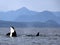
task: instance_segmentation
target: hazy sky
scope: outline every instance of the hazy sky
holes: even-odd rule
[[[16,10],[23,7],[26,7],[31,10],[38,11],[48,10],[51,11],[60,11],[60,0],[0,0],[0,11],[7,11],[12,10]]]

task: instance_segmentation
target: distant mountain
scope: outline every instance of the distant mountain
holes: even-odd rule
[[[17,22],[22,22],[20,21],[25,22],[33,22],[31,21],[35,22],[33,21],[38,22],[36,21],[40,22],[44,22],[49,20],[53,20],[57,22],[58,23],[60,23],[60,17],[57,16],[53,13],[49,11],[39,12],[30,11],[28,10],[29,11],[22,13],[24,14],[19,13],[21,14],[14,20],[16,21],[17,19]]]
[[[56,22],[60,24],[60,16],[56,16],[56,15],[60,15],[60,12],[54,12],[46,11],[40,12],[32,11],[28,9],[25,7],[22,8],[15,11],[2,12],[0,12],[0,20],[10,21],[17,22],[44,22],[50,20],[56,21]]]
[[[12,26],[17,27],[22,27],[20,28],[25,27],[60,27],[60,26],[57,22],[50,20],[46,21],[45,23],[41,22],[16,22],[4,21],[0,20],[0,27],[8,27]]]

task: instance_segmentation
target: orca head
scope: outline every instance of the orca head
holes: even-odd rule
[[[15,30],[13,26],[10,27],[10,31],[12,34]]]

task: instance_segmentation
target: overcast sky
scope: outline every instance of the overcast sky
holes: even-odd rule
[[[42,11],[46,10],[51,11],[60,11],[60,0],[0,0],[0,11],[7,11],[12,10],[16,10],[23,7],[27,7],[29,9],[35,11]]]

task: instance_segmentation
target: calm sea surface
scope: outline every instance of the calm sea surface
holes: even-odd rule
[[[0,45],[60,45],[60,28],[15,28],[16,31],[18,36],[16,37],[11,38],[6,36],[6,33],[8,33],[10,29],[8,28],[0,28]],[[25,36],[27,35],[31,35],[29,34],[36,35],[38,32],[40,32],[40,36]]]

